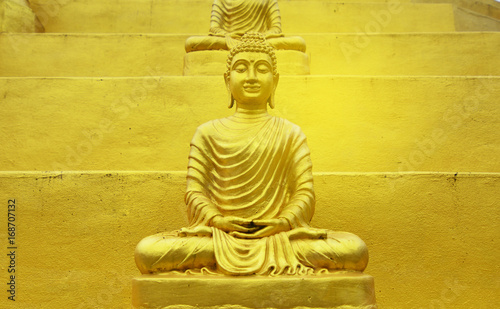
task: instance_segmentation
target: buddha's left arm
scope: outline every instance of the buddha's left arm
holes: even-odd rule
[[[282,211],[279,217],[287,219],[292,229],[300,227],[309,227],[309,223],[314,213],[315,205],[315,195],[313,186],[312,165],[309,149],[307,145],[305,137],[302,132],[296,142],[297,143],[293,154],[291,175],[292,179],[290,187],[291,195],[286,207]]]

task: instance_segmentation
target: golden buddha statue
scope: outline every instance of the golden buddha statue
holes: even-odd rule
[[[281,17],[277,0],[214,0],[212,7],[209,36],[194,36],[187,39],[185,46],[186,52],[205,50],[228,50],[234,46],[245,33],[250,32],[258,32],[263,34],[266,38],[269,44],[276,49],[293,50],[305,52],[306,48],[305,41],[300,37],[285,37],[282,32],[281,27]]]
[[[229,95],[229,107],[236,105],[236,112],[230,117],[214,120],[199,126],[191,142],[187,178],[187,191],[185,197],[190,226],[175,232],[162,233],[144,238],[137,246],[135,254],[136,263],[142,274],[155,274],[171,272],[207,273],[231,275],[301,275],[326,273],[337,270],[364,271],[368,261],[368,251],[363,241],[354,234],[312,228],[309,224],[315,210],[315,196],[313,186],[312,165],[305,135],[298,126],[286,120],[268,114],[267,105],[274,108],[274,94],[279,78],[274,50],[261,33],[246,33],[238,45],[231,49],[227,63],[227,71],[224,76]]]

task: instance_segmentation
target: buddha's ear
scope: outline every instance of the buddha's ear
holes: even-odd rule
[[[230,89],[229,76],[226,71],[226,73],[224,73],[224,77],[226,85],[226,86],[228,93],[228,100],[229,98],[228,108],[232,108],[234,104],[234,99]]]
[[[275,105],[275,101],[274,96],[275,98],[275,93],[279,79],[279,73],[275,73],[277,74],[273,77],[274,84],[273,85],[273,90],[269,99],[268,102],[271,109],[274,109]]]

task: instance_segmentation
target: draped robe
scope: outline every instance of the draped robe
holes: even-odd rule
[[[211,33],[216,34],[219,29],[231,33],[262,32],[271,31],[275,33],[281,33],[281,18],[277,0],[215,0],[212,7],[211,22]]]
[[[142,273],[168,272],[173,270],[211,272],[236,275],[266,274],[270,275],[319,273],[339,269],[364,270],[368,260],[366,245],[358,236],[349,233],[328,231],[326,239],[307,236],[317,230],[308,226],[315,209],[315,196],[313,188],[312,166],[305,136],[299,127],[284,119],[267,115],[260,117],[236,114],[230,117],[211,121],[200,126],[192,139],[189,159],[185,200],[191,229],[202,228],[210,231],[210,235],[180,237],[178,233],[162,233],[146,237],[136,247],[136,263]],[[257,239],[237,238],[210,225],[211,220],[217,215],[232,216],[250,219],[268,219],[285,218],[292,230]]]
[[[227,34],[237,34],[242,35],[248,32],[259,32],[265,35],[273,33],[273,37],[267,39],[268,43],[276,49],[305,51],[306,47],[305,42],[301,37],[284,37],[281,28],[281,17],[277,0],[214,0],[212,7],[209,36],[194,36],[187,39],[185,46],[186,52],[205,50],[226,50],[231,48],[237,41],[232,37],[223,37]]]
[[[313,214],[315,201],[313,188],[312,167],[305,136],[297,126],[284,119],[269,116],[264,118],[242,120],[233,115],[232,117],[213,121],[199,127],[192,140],[188,168],[186,202],[191,226],[207,225],[215,215],[232,216],[250,219],[266,219],[285,218],[292,228],[308,227]],[[226,273],[248,274],[253,273],[274,273],[306,271],[305,267],[296,259],[286,233],[281,233],[257,240],[236,238],[214,228],[213,239],[217,265]]]

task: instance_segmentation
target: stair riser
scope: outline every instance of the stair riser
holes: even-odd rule
[[[307,136],[315,171],[461,171],[500,172],[498,143],[500,78],[431,78],[405,77],[383,78],[357,77],[291,77],[281,76],[276,95],[276,108],[271,114],[283,117],[301,126]],[[3,150],[0,154],[0,164],[3,170],[182,170],[186,168],[190,141],[197,126],[207,121],[228,116],[235,111],[227,109],[227,95],[222,77],[153,77],[149,78],[75,79],[25,78],[0,79],[0,95],[4,120],[0,124]]]
[[[36,3],[32,5],[39,18],[44,25],[47,32],[144,33],[193,33],[204,34],[208,33],[212,3],[210,0],[166,1],[140,0],[123,2],[109,1],[79,1],[59,0],[52,3]],[[366,24],[376,21],[380,16],[388,15],[389,22],[380,30],[386,32],[421,32],[454,31],[454,23],[452,6],[448,4],[414,4],[396,0],[387,2],[371,3],[338,3],[331,1],[279,1],[282,18],[282,25],[284,33],[291,32],[353,32],[358,28],[364,28]]]
[[[498,51],[499,33],[489,33],[391,34],[372,34],[368,33],[348,34],[302,35],[307,44],[311,74],[380,75],[500,75],[500,55]],[[185,54],[184,45],[187,35],[129,35],[125,34],[107,35],[98,34],[92,35],[58,34],[43,35],[27,34],[0,34],[0,54],[2,58],[0,65],[0,75],[5,76],[149,76],[153,67],[156,75],[182,75],[183,58]]]

